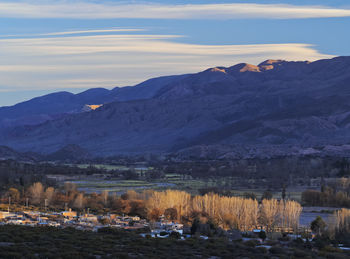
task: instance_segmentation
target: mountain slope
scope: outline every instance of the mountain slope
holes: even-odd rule
[[[86,106],[91,105],[99,105],[117,101],[126,101],[151,98],[162,88],[166,86],[168,82],[174,82],[179,79],[186,77],[186,75],[182,75],[180,76],[168,76],[150,79],[133,87],[117,87],[111,90],[100,88],[93,88],[77,94],[73,94],[68,92],[59,92],[46,95],[29,100],[12,106],[4,107],[0,107],[0,128],[4,127],[8,127],[28,125],[36,125],[46,121],[61,118],[69,114],[87,111]]]
[[[93,157],[88,152],[77,145],[71,145],[73,144],[65,146],[64,147],[50,154],[45,157],[45,160],[58,161],[78,161],[87,160]]]
[[[163,152],[175,151],[202,145],[229,145],[233,149],[242,150],[242,147],[250,147],[250,151],[263,150],[264,154],[272,153],[285,154],[296,148],[303,149],[317,146],[342,145],[350,142],[350,57],[339,57],[334,59],[311,62],[290,62],[278,60],[268,60],[256,66],[248,64],[239,64],[228,68],[222,67],[212,68],[196,74],[164,78],[156,82],[148,81],[151,94],[145,98],[136,98],[131,101],[126,93],[124,101],[111,102],[89,113],[73,114],[59,119],[48,121],[40,125],[16,127],[1,134],[0,143],[20,150],[50,153],[70,144],[76,144],[87,150],[92,154],[105,156],[120,153]],[[114,91],[142,91],[147,88],[138,86],[125,90],[118,89]],[[146,90],[141,97],[146,95]]]
[[[68,92],[59,92],[35,98],[28,101],[17,104],[13,106],[5,107],[0,107],[0,126],[7,127],[21,125],[32,125],[39,124],[45,121],[55,119],[61,117],[67,113],[79,112],[85,104],[95,104],[104,103],[107,101],[114,101],[109,95],[109,90],[100,88],[101,89],[91,89],[80,94],[75,95]]]
[[[14,150],[6,146],[0,146],[0,160],[13,160],[25,162],[30,162],[37,161],[41,159],[41,156],[37,154],[29,152],[27,153],[21,153]]]

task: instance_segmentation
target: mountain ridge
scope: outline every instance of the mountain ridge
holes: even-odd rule
[[[116,101],[126,101],[152,98],[156,91],[163,87],[166,80],[187,76],[185,75],[181,75],[179,76],[166,76],[149,79],[132,87],[116,87],[110,90],[103,88],[92,88],[76,94],[65,91],[56,92],[41,96],[22,102],[16,104],[12,106],[6,106],[0,107],[0,128],[4,128],[16,126],[33,125],[37,125],[47,121],[57,119],[73,113],[80,113],[86,111],[86,105],[101,105]],[[150,89],[150,85],[152,85],[152,89]]]
[[[350,57],[339,57],[331,59],[312,62],[302,61],[292,62],[277,60],[267,60],[256,66],[242,63],[229,67],[215,67],[197,73],[151,79],[133,87],[116,89],[111,91],[122,92],[118,100],[106,103],[98,109],[85,113],[77,113],[46,121],[38,125],[13,127],[3,130],[0,139],[0,144],[7,145],[18,150],[51,153],[71,144],[78,145],[91,154],[105,156],[124,153],[131,154],[147,152],[175,152],[197,146],[205,145],[220,146],[224,144],[232,147],[232,153],[237,146],[246,146],[268,155],[269,146],[271,154],[281,153],[286,154],[294,149],[307,150],[316,146],[347,145],[350,141],[350,104],[347,100],[350,96]]]

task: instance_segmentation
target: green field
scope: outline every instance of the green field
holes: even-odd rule
[[[69,181],[76,184],[79,190],[89,192],[100,192],[106,190],[112,192],[122,193],[129,190],[148,189],[154,189],[156,190],[163,189],[163,185],[167,185],[167,183],[151,182],[144,181],[138,180],[98,180],[90,179],[92,180],[74,181]]]
[[[93,177],[88,177],[83,180],[76,180],[72,181],[80,190],[88,192],[100,192],[104,190],[112,192],[122,193],[132,189],[138,190],[147,189],[162,190],[171,188],[172,189],[184,190],[192,194],[198,194],[198,190],[208,188],[216,188],[220,190],[224,190],[234,196],[244,196],[245,193],[254,193],[259,200],[267,188],[259,188],[239,187],[239,178],[225,177],[202,179],[194,179],[189,176],[178,174],[166,174],[164,178],[151,181],[141,177],[141,180],[125,180],[113,179],[109,180],[97,179]],[[301,194],[304,189],[289,187],[286,191],[287,197],[300,202],[301,200]],[[101,169],[106,169],[107,171],[114,170],[130,170],[131,168],[124,166],[97,164],[93,164],[92,166]],[[281,191],[272,191],[272,193],[274,198],[281,198]],[[77,166],[81,168],[87,168],[91,165],[87,164],[81,164],[77,165],[69,165],[72,166]],[[142,168],[143,172],[153,169],[150,167]]]
[[[182,179],[182,175],[178,174],[166,174],[166,182],[170,183],[175,184],[174,188],[178,189],[185,190],[194,194],[196,194],[199,189],[205,188],[216,187],[219,189],[226,189],[230,190],[231,194],[237,196],[244,196],[245,192],[254,193],[258,198],[262,198],[261,197],[266,189],[260,189],[232,187],[232,188],[225,186],[226,181],[230,182],[233,178],[222,178],[217,180],[207,179]],[[301,192],[303,191],[290,187],[292,188],[287,188],[286,193],[287,197],[294,200],[301,201]],[[273,197],[276,198],[281,198],[281,191],[275,192],[272,191]]]
[[[70,181],[76,184],[79,189],[80,190],[88,192],[100,192],[104,190],[112,192],[122,193],[132,189],[136,190],[149,189],[159,190],[172,189],[184,190],[192,194],[198,194],[198,190],[202,189],[215,187],[220,190],[225,190],[235,196],[244,196],[244,193],[253,193],[260,199],[266,189],[232,187],[226,186],[226,180],[229,181],[233,180],[223,178],[218,180],[192,179],[184,179],[182,175],[178,174],[167,174],[164,179],[160,179],[155,181],[139,180],[97,180],[93,178],[84,180]],[[288,198],[301,202],[301,190],[294,188],[287,188],[286,194]],[[276,198],[281,198],[281,191],[272,191],[273,197]]]
[[[134,170],[137,172],[146,171],[153,169],[152,167],[148,167],[138,166],[137,165],[128,167],[129,166],[119,165],[101,164],[66,164],[64,165],[73,167],[75,166],[79,168],[84,169],[91,167],[91,166],[95,168],[108,171],[117,170],[121,171]]]

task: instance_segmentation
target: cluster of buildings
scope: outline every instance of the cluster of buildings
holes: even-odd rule
[[[50,214],[30,211],[14,212],[5,212],[1,211],[0,214],[0,224],[4,225],[5,224],[19,225],[34,226],[56,226],[56,227],[60,226],[58,219],[60,215],[58,213],[54,213]]]
[[[115,214],[101,215],[97,215],[89,213],[78,214],[76,211],[70,209],[62,212],[42,212],[32,211],[6,212],[0,211],[0,225],[10,224],[15,225],[21,225],[37,227],[44,226],[49,226],[61,228],[72,227],[78,230],[93,231],[98,231],[98,229],[107,227],[131,230],[146,230],[140,234],[145,237],[166,238],[176,234],[178,238],[184,239],[191,237],[190,232],[191,232],[190,228],[182,224],[167,220],[162,216],[158,222],[150,222],[137,216],[122,216]],[[243,233],[237,230],[226,231],[227,237],[231,240],[246,240],[260,238],[259,233],[266,230],[260,229],[255,229],[244,234],[249,234],[250,238],[242,238]],[[289,234],[292,239],[295,239],[302,236]],[[200,235],[200,238],[205,239],[209,237]],[[314,236],[310,235],[311,239]]]
[[[66,227],[72,227],[79,230],[96,231],[100,228],[108,227],[115,228],[133,230],[150,228],[152,233],[162,233],[166,232],[170,234],[171,232],[175,231],[183,235],[183,226],[184,225],[165,220],[163,217],[159,222],[150,223],[146,220],[136,216],[122,216],[114,214],[102,215],[97,215],[88,213],[80,214],[70,209],[69,210],[60,212],[42,212],[32,211],[6,212],[0,211],[0,224],[7,224],[31,226],[48,226],[65,228]]]

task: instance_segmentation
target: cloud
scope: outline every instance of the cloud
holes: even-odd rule
[[[0,91],[7,86],[11,86],[13,90],[73,88],[108,87],[131,85],[138,83],[148,78],[165,75],[196,72],[214,66],[230,66],[237,63],[244,62],[256,64],[267,59],[306,60],[313,60],[332,57],[320,53],[309,44],[265,44],[243,45],[205,45],[182,43],[173,41],[179,35],[150,35],[146,34],[114,35],[74,35],[61,37],[64,33],[53,37],[0,39],[0,74],[1,82]]]
[[[146,31],[143,29],[129,29],[119,28],[117,29],[108,29],[102,30],[104,29],[98,30],[87,30],[73,31],[57,32],[41,34],[36,34],[39,36],[52,36],[67,35],[80,34],[84,34],[101,33],[120,32],[135,32]]]
[[[346,9],[323,6],[304,6],[281,4],[232,3],[220,4],[182,4],[132,3],[134,4],[106,2],[101,1],[98,3],[83,1],[79,2],[75,1],[41,1],[37,2],[29,1],[12,2],[3,0],[0,4],[0,17],[35,18],[62,18],[85,19],[103,19],[126,18],[153,19],[238,19],[242,18],[246,19],[253,18],[278,19],[320,18],[335,17],[346,17],[350,16],[350,9]]]
[[[47,36],[62,36],[80,34],[94,34],[105,33],[124,32],[139,32],[146,31],[146,29],[142,29],[124,28],[115,28],[111,29],[107,29],[89,30],[77,30],[71,31],[55,32],[49,33],[29,34],[16,34],[0,35],[0,38],[9,38],[28,37]]]

